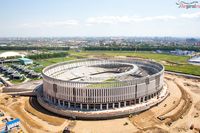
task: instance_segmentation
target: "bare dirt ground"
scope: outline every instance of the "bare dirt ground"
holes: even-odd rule
[[[200,105],[199,101],[200,99],[199,94],[194,92],[193,89],[195,89],[196,88],[197,90],[196,85],[200,84],[199,80],[189,79],[187,79],[183,77],[178,77],[173,75],[165,74],[165,80],[168,86],[170,92],[170,96],[160,104],[156,107],[153,108],[138,115],[133,116],[130,120],[139,130],[141,132],[195,132],[199,133],[200,122],[199,111],[198,109]],[[190,87],[184,83],[191,84]],[[151,131],[155,128],[158,130]],[[159,116],[161,120],[158,119]],[[195,88],[194,87],[194,86],[191,85],[195,85]]]
[[[29,102],[29,98],[25,97],[21,97],[13,98],[10,96],[4,94],[0,94],[0,109],[4,111],[9,113],[12,117],[18,118],[20,119],[25,131],[23,132],[34,133],[32,132],[42,133],[49,132],[56,133],[60,133],[64,129],[66,125],[68,125],[70,121],[64,118],[59,117],[49,112],[48,114],[41,110],[41,112],[40,112],[34,107],[38,105],[31,106]]]
[[[92,121],[84,121],[80,120],[72,121],[66,118],[63,118],[52,113],[44,109],[39,105],[35,99],[30,99],[27,97],[16,97],[14,98],[5,94],[0,93],[0,109],[4,111],[9,113],[12,117],[16,117],[20,118],[22,124],[25,131],[29,133],[35,132],[40,133],[50,132],[55,133],[63,132],[61,131],[66,127],[70,127],[74,133],[135,133],[133,132],[141,133],[145,132],[150,133],[163,133],[167,132],[180,133],[186,132],[193,133],[193,132],[198,133],[200,132],[200,80],[194,79],[186,79],[186,78],[168,74],[165,74],[165,81],[168,87],[170,94],[164,101],[151,109],[136,115],[124,118],[108,120]]]
[[[76,125],[73,130],[76,133],[133,133],[137,131],[137,128],[133,126],[131,122],[130,122],[128,118],[123,118],[119,119],[110,120],[92,121],[77,121]]]

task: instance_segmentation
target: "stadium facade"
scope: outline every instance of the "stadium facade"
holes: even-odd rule
[[[136,59],[126,59],[121,60],[113,59],[83,59],[81,60],[77,60],[65,62],[49,66],[44,69],[42,73],[43,79],[43,85],[40,90],[40,93],[38,93],[38,100],[41,105],[48,110],[61,115],[71,117],[89,119],[101,119],[122,116],[148,109],[149,107],[154,105],[162,100],[166,96],[162,94],[164,82],[163,79],[164,67],[160,64],[153,61],[148,60]],[[152,99],[154,99],[152,105],[146,103]]]

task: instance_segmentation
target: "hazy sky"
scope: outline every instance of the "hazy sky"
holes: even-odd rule
[[[61,36],[174,36],[183,37],[187,36],[200,37],[200,8],[194,9],[185,9],[179,8],[176,4],[177,0],[0,0],[0,37],[21,37],[56,36],[56,37]]]

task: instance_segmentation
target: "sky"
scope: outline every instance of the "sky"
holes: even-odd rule
[[[180,8],[176,4],[177,0],[0,0],[0,37],[62,37],[85,36],[138,36],[161,36],[184,37],[200,37],[200,8],[192,8],[188,9]]]

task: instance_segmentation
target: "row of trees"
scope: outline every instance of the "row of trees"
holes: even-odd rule
[[[92,50],[90,51],[95,50],[100,50],[115,51],[136,51],[134,50],[141,51],[149,51],[162,50],[169,51],[179,49],[184,50],[195,51],[199,52],[200,51],[200,47],[193,47],[195,46],[188,47],[172,46],[128,46],[120,47],[114,46],[116,47],[108,46],[110,47],[106,46],[108,47],[102,46],[91,46],[89,47],[85,47],[84,50],[90,50],[88,51]]]
[[[70,55],[66,52],[57,52],[55,53],[43,53],[31,55],[28,55],[27,58],[34,59],[45,59],[52,58],[63,57],[67,57],[65,56]]]
[[[0,46],[0,50],[69,50],[69,47],[54,47],[40,46],[39,47],[33,46],[28,46],[30,47],[22,46],[24,47],[20,46]]]

